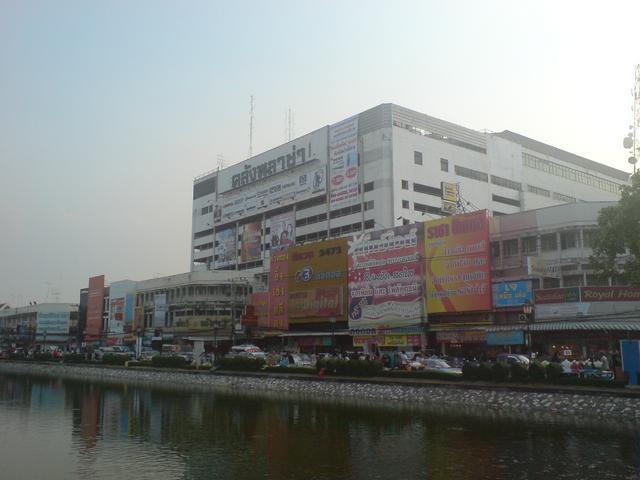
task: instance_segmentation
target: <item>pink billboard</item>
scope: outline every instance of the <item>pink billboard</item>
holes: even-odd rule
[[[87,307],[87,315],[85,331],[85,336],[87,340],[94,340],[99,339],[102,330],[103,312],[103,307],[105,288],[104,284],[105,280],[104,274],[99,276],[91,277],[89,280]]]
[[[268,328],[284,330],[288,329],[288,263],[289,253],[287,248],[283,251],[271,252],[269,280],[269,296],[268,300],[269,306],[269,314],[264,326]]]
[[[412,224],[389,229],[376,231],[354,236],[349,239],[348,261],[349,301],[348,321],[350,329],[375,328],[391,328],[420,324],[423,316],[423,301],[424,293],[422,224]]]

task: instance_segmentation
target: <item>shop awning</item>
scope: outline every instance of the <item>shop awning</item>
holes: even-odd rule
[[[558,331],[640,331],[640,321],[617,321],[594,320],[590,321],[562,321],[533,323],[529,327],[530,331],[535,332]],[[516,331],[519,330],[527,330],[526,324],[518,324],[516,325],[498,325],[487,328],[487,332]]]
[[[329,331],[330,332],[305,332],[302,331],[298,332],[285,332],[280,335],[283,337],[300,337],[323,336],[333,336],[331,335],[340,336],[349,335],[349,331],[337,331],[333,333]]]
[[[564,321],[560,322],[549,322],[534,324],[530,326],[530,331],[549,331],[586,330],[609,331],[640,331],[640,322],[626,322],[604,321]]]

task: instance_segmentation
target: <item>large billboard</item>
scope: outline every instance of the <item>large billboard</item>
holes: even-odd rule
[[[155,293],[154,298],[154,309],[153,326],[157,328],[165,327],[168,308],[166,294]]]
[[[241,228],[241,233],[240,262],[244,263],[257,261],[261,259],[262,232],[261,227],[262,229],[261,221],[257,221],[245,224]]]
[[[524,280],[522,281],[509,282],[493,283],[493,303],[496,308],[522,306],[526,301],[533,302],[533,292],[531,280]]]
[[[427,314],[490,310],[492,306],[492,293],[488,212],[482,210],[426,222],[424,226],[426,269],[425,268]]]
[[[357,145],[358,135],[358,117],[356,116],[331,126],[329,130],[329,160],[330,182],[330,206],[331,210],[360,202],[358,151]]]
[[[85,330],[86,336],[96,338],[101,336],[103,316],[103,308],[105,289],[104,283],[105,279],[104,275],[92,277],[89,280],[87,307],[87,318]]]
[[[257,292],[251,294],[250,299],[250,303],[254,308],[254,314],[257,319],[257,326],[263,328],[270,328],[269,319],[269,292]]]
[[[347,238],[340,238],[296,247],[289,250],[288,284],[289,290],[289,323],[309,323],[326,321],[333,317],[341,320],[345,319],[346,308],[343,302],[346,296],[347,280]]]
[[[214,267],[217,268],[225,267],[236,264],[237,253],[236,240],[236,228],[235,226],[220,230],[216,230],[215,237],[215,243],[216,241]]]
[[[421,223],[392,228],[349,237],[348,262],[349,295],[348,312],[349,329],[378,327],[391,328],[421,323],[423,314],[424,291],[423,262],[424,244]]]
[[[326,165],[315,162],[305,167],[301,167],[257,184],[249,188],[245,188],[237,192],[233,191],[220,196],[214,214],[214,224],[226,223],[257,214],[275,208],[286,206],[326,192]]]
[[[236,189],[257,184],[275,176],[279,176],[301,168],[307,165],[311,165],[325,167],[327,158],[327,127],[322,128],[263,153],[257,155],[245,161],[238,163],[220,171],[218,175],[218,190],[221,194]],[[264,186],[267,181],[259,184]]]
[[[264,328],[280,329],[284,330],[288,329],[288,312],[289,308],[288,299],[288,283],[289,261],[289,253],[287,248],[281,251],[272,251],[270,258],[269,287],[268,305],[269,305],[267,320],[263,324]]]
[[[271,252],[277,251],[281,251],[295,244],[295,215],[294,210],[270,217],[270,231],[269,235],[270,249]]]
[[[226,223],[269,210],[298,202],[326,192],[327,144],[328,126],[220,171],[218,177],[219,194],[214,214],[214,224]]]
[[[47,312],[37,312],[37,321],[36,332],[38,335],[42,335],[46,332],[47,335],[66,335],[69,333],[70,319],[70,311],[51,311]]]

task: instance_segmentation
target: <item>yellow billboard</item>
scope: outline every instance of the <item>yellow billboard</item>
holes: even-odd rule
[[[426,305],[428,314],[488,310],[492,309],[492,293],[488,212],[485,210],[424,222],[425,256]]]
[[[346,310],[344,302],[347,297],[347,238],[340,238],[296,247],[289,249],[288,283],[289,305],[289,323],[303,323],[326,322],[333,316],[339,321],[346,320]]]

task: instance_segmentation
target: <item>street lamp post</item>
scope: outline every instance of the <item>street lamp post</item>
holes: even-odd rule
[[[329,318],[329,319],[331,327],[332,343],[332,348],[334,351],[335,353],[335,326],[336,320],[337,320],[335,316],[333,316]]]
[[[532,324],[533,304],[528,300],[526,300],[523,305],[523,311],[525,316],[526,324],[526,342],[528,349],[528,354],[531,361],[532,354],[531,356],[532,344],[530,326],[531,322]]]
[[[46,329],[43,333],[43,352],[46,351],[47,333]]]
[[[220,327],[220,323],[217,319],[213,322],[214,342],[214,364],[217,363],[218,359],[218,349],[217,334],[218,330]]]
[[[136,339],[136,359],[140,359],[141,355],[142,341],[142,331],[141,327],[137,327],[136,334],[137,334]]]

